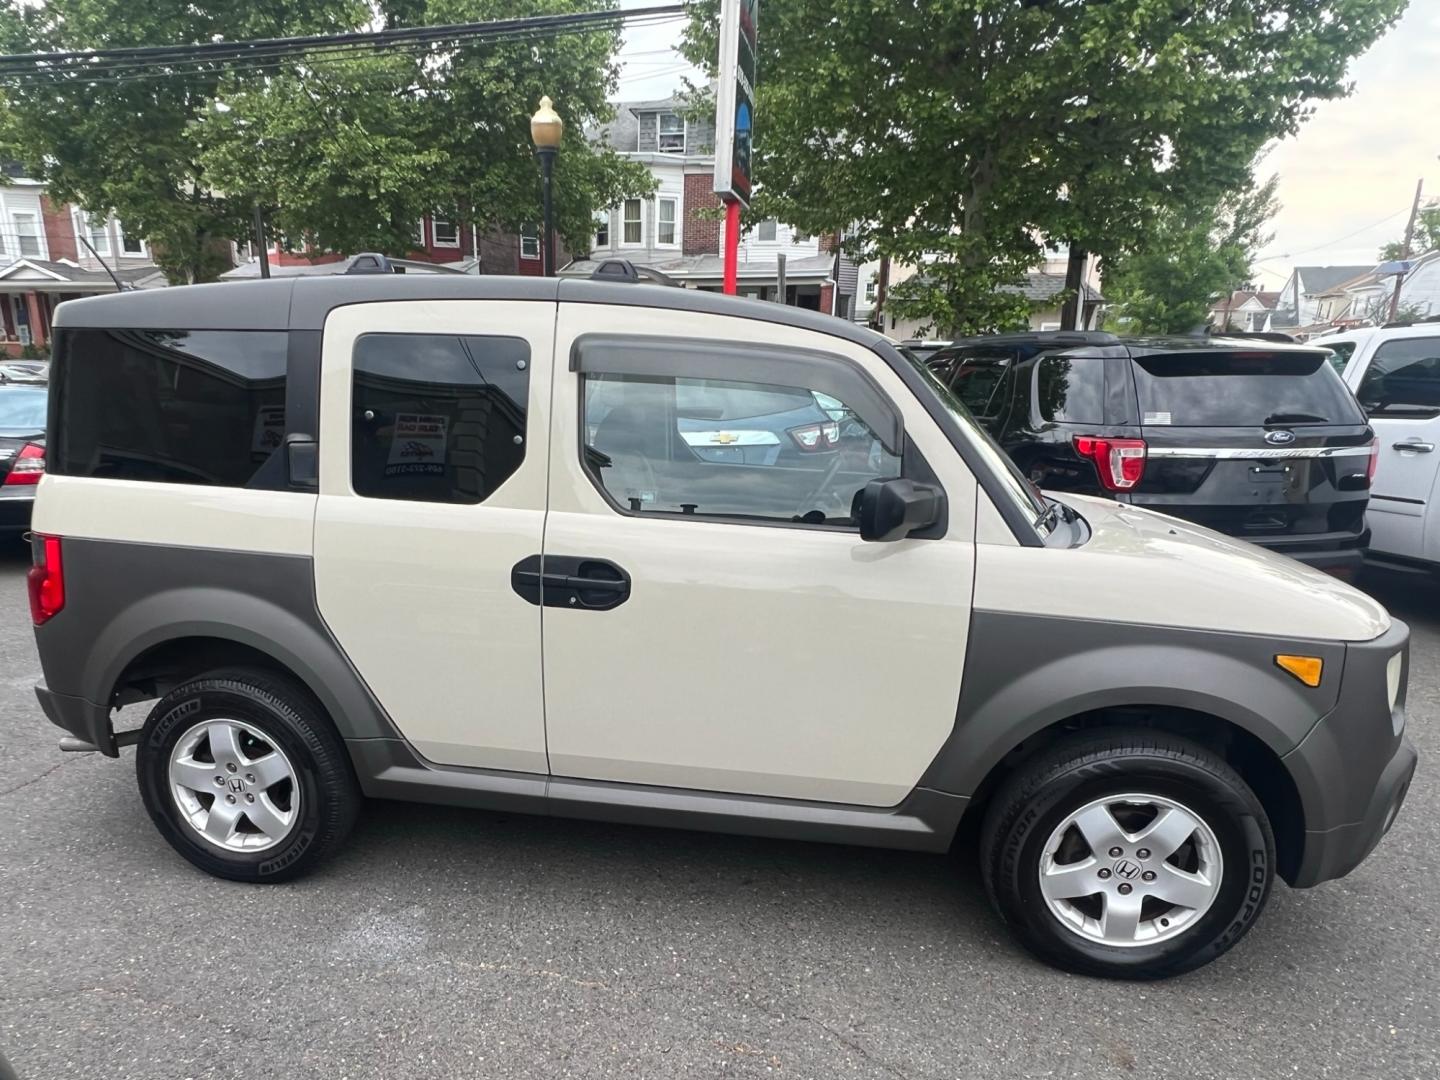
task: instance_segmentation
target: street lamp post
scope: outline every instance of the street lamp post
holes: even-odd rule
[[[543,211],[542,268],[545,276],[555,276],[555,257],[552,198],[552,182],[554,161],[559,148],[563,131],[563,122],[553,108],[551,99],[547,96],[542,96],[538,110],[531,118],[530,124],[535,153],[541,164],[543,192]]]

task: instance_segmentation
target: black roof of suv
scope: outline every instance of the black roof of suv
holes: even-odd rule
[[[1363,517],[1368,502],[1374,438],[1365,415],[1320,348],[1251,339],[1203,338],[1122,338],[1109,333],[1060,331],[1004,334],[960,340],[928,359],[931,370],[957,395],[1030,479],[1043,488],[1102,496],[1172,514],[1336,571],[1354,570],[1368,538]]]

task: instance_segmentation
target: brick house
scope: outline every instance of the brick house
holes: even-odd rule
[[[683,101],[674,96],[665,99],[616,103],[617,117],[604,129],[590,133],[593,139],[646,166],[658,184],[654,194],[597,212],[589,259],[570,266],[571,274],[583,274],[594,258],[619,257],[659,270],[687,287],[718,291],[723,287],[723,225],[721,204],[713,189],[715,127],[712,115],[687,112]],[[853,306],[856,284],[856,266],[844,257],[836,258],[834,237],[804,237],[779,221],[767,220],[744,231],[739,248],[738,293],[774,301],[778,288],[778,255],[786,255],[786,303],[845,316]]]
[[[413,261],[426,262],[470,273],[540,276],[542,272],[539,228],[525,228],[518,235],[495,230],[485,231],[433,213],[417,221],[414,236],[416,246],[403,257]],[[272,277],[339,273],[353,256],[295,249],[289,246],[278,247],[273,241],[266,251]],[[235,252],[236,268],[221,274],[222,280],[244,280],[258,278],[261,268],[250,245],[238,245]]]
[[[17,165],[0,165],[6,181],[0,188],[0,342],[0,355],[15,356],[48,349],[54,309],[61,301],[86,295],[116,291],[115,282],[105,268],[106,264],[124,284],[137,288],[161,287],[167,284],[142,238],[126,233],[121,222],[113,217],[94,219],[75,206],[50,200],[42,182],[27,178]],[[99,257],[81,242],[83,236]]]

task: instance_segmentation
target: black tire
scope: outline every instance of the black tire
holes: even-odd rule
[[[281,676],[254,670],[214,671],[177,687],[157,702],[145,722],[137,748],[136,769],[140,792],[149,815],[165,839],[195,866],[213,875],[237,881],[274,883],[289,880],[308,872],[342,842],[356,820],[362,797],[343,743],[322,709],[305,688]],[[172,794],[169,778],[170,756],[178,741],[200,724],[217,719],[237,720],[263,733],[264,741],[285,753],[296,775],[292,790],[299,798],[297,817],[284,838],[260,851],[231,851],[208,842],[185,820]]]
[[[982,826],[980,858],[985,884],[993,905],[1018,939],[1040,959],[1071,971],[1109,978],[1156,979],[1183,973],[1206,964],[1234,946],[1256,920],[1266,903],[1275,873],[1276,857],[1272,827],[1258,799],[1237,773],[1214,753],[1185,738],[1147,730],[1118,730],[1087,734],[1068,740],[1021,767],[995,794]],[[1066,818],[1099,798],[1138,792],[1177,802],[1200,818],[1214,834],[1223,860],[1218,891],[1208,909],[1177,935],[1151,944],[1111,945],[1083,935],[1052,911],[1040,888],[1041,865],[1049,838]],[[1121,887],[1116,871],[1105,868],[1107,887]],[[1102,903],[1098,897],[1081,903]]]

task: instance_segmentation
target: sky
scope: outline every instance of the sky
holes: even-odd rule
[[[1355,89],[1349,98],[1319,103],[1295,136],[1275,144],[1261,166],[1263,175],[1278,172],[1281,209],[1271,226],[1275,239],[1261,251],[1255,267],[1258,279],[1267,287],[1279,288],[1294,265],[1374,265],[1379,246],[1402,236],[1417,179],[1424,177],[1427,194],[1440,198],[1440,0],[1413,0],[1400,22],[1367,53],[1351,62],[1348,76]],[[624,65],[617,100],[644,100],[664,97],[680,87],[683,76],[700,77],[672,49],[679,39],[681,22],[627,28],[620,58]],[[657,0],[620,0],[622,9],[644,6]]]

